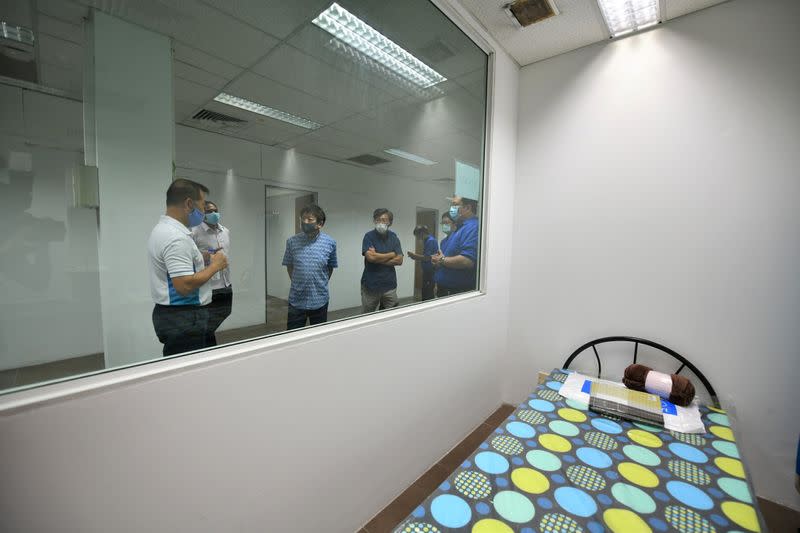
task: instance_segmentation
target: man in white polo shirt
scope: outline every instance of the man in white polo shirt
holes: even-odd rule
[[[151,294],[155,305],[152,318],[156,334],[164,347],[163,352],[164,356],[200,349],[208,346],[208,310],[206,306],[211,302],[211,288],[208,283],[214,274],[227,268],[227,259],[223,251],[211,254],[210,264],[206,267],[201,253],[192,239],[190,228],[200,224],[204,217],[206,187],[187,179],[176,179],[169,187],[166,194],[167,210],[152,231],[148,243]]]

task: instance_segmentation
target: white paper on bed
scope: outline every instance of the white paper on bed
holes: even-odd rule
[[[661,398],[665,429],[683,433],[706,433],[696,399],[687,407],[681,407]],[[598,382],[624,388],[624,384],[616,382],[589,377],[576,372],[570,372],[559,390],[559,394],[565,397],[588,405],[590,398],[589,390],[592,382]]]

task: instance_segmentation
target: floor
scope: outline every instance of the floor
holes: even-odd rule
[[[513,405],[503,404],[448,454],[426,472],[399,496],[366,524],[358,533],[389,533],[419,505],[477,448],[515,409]],[[759,497],[759,506],[771,533],[800,533],[800,512]]]

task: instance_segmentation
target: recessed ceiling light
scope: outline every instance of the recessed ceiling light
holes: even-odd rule
[[[312,21],[316,25],[342,41],[375,60],[419,86],[425,88],[435,85],[446,80],[446,78],[385,36],[345,9],[335,2]]]
[[[424,157],[397,149],[392,148],[390,149],[385,149],[384,152],[403,158],[428,166],[432,165],[437,164],[437,162],[424,158]]]
[[[612,37],[617,37],[655,25],[660,21],[659,0],[597,0],[601,11]]]
[[[29,45],[34,45],[34,35],[31,29],[24,27],[14,25],[0,20],[0,37],[6,39],[15,41]]]
[[[323,126],[311,120],[269,107],[259,103],[225,93],[221,93],[214,98],[215,101],[279,120],[301,127],[308,129],[315,130]]]

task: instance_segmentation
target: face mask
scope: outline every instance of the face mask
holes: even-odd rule
[[[460,206],[450,206],[449,212],[450,216],[453,220],[457,219],[459,214],[459,210]]]
[[[301,226],[303,233],[307,234],[311,234],[315,232],[317,228],[316,227],[316,223],[311,223],[301,222]]]
[[[375,223],[375,228],[378,233],[382,235],[387,233],[388,229],[388,224],[380,223]]]
[[[208,213],[205,215],[205,219],[207,223],[214,225],[218,224],[221,218],[221,215],[217,212],[211,212],[213,213]]]
[[[190,212],[188,217],[189,227],[193,227],[197,226],[203,222],[205,214],[195,207],[192,212]]]
[[[449,224],[441,224],[441,228],[442,232],[449,235],[451,232],[451,225]]]

